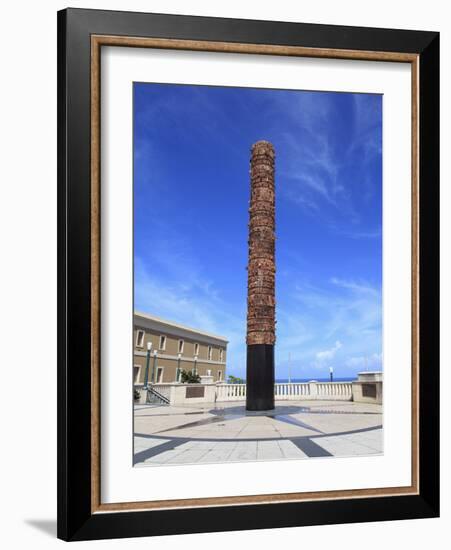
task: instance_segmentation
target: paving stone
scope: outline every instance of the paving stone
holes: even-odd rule
[[[269,416],[247,415],[244,409],[244,402],[221,403],[218,408],[201,406],[178,407],[170,406],[138,406],[135,410],[135,433],[134,448],[136,457],[146,457],[146,451],[151,455],[135,466],[166,464],[180,464],[260,460],[283,460],[313,456],[367,456],[383,453],[382,407],[369,404],[357,404],[349,402],[299,401],[282,402],[277,400],[275,411]],[[157,431],[159,437],[152,437]],[[162,452],[156,452],[160,446]]]

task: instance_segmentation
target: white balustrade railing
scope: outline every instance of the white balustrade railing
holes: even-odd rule
[[[309,383],[275,383],[275,391],[274,395],[276,400],[293,400],[300,399],[304,397],[310,396],[310,392]]]
[[[345,401],[352,400],[353,392],[351,382],[321,382],[312,381],[300,383],[276,383],[274,386],[274,396],[276,401],[317,400],[341,400]],[[245,401],[246,397],[246,384],[233,384],[221,383],[219,384],[211,385],[213,393],[208,392],[208,400],[213,400],[214,395],[217,402],[238,401]],[[153,385],[154,389],[168,399],[172,403],[175,398],[175,391],[181,386],[185,386],[178,383],[157,383]]]
[[[352,382],[311,382],[310,385],[316,384],[316,399],[343,400],[350,400],[352,397]]]
[[[351,400],[352,396],[352,382],[318,382],[313,381],[305,383],[275,383],[275,400],[296,400],[309,399],[314,400],[318,399],[333,400]],[[244,400],[246,396],[246,384],[223,384],[217,386],[216,401],[227,401]]]
[[[244,400],[246,396],[246,384],[218,384],[216,390],[216,401],[225,401]]]

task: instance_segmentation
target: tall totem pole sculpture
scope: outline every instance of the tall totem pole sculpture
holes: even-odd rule
[[[248,278],[247,345],[246,409],[252,411],[270,410],[274,408],[274,354],[275,332],[275,192],[274,175],[275,153],[272,144],[266,141],[258,141],[252,147],[250,168],[251,192],[249,215],[249,239]]]

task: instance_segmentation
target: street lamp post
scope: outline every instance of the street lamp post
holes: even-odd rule
[[[197,374],[197,361],[198,357],[196,354],[194,357],[194,367],[193,374]]]
[[[153,354],[154,356],[153,366],[152,373],[152,382],[154,385],[155,381],[156,367],[157,354],[157,350],[154,350]]]
[[[147,343],[146,363],[145,373],[144,384],[144,389],[148,390],[148,384],[149,368],[150,356],[152,345],[151,341]]]
[[[333,369],[332,365],[329,369],[330,378],[330,382],[333,382]]]
[[[179,382],[180,372],[181,372],[180,365],[181,357],[181,353],[178,353],[178,364],[176,376],[176,382]]]

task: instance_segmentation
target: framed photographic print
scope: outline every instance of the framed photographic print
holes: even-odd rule
[[[439,514],[438,224],[439,176],[439,34],[431,32],[70,9],[58,13],[59,356],[58,385],[58,537],[76,540],[432,517]]]

